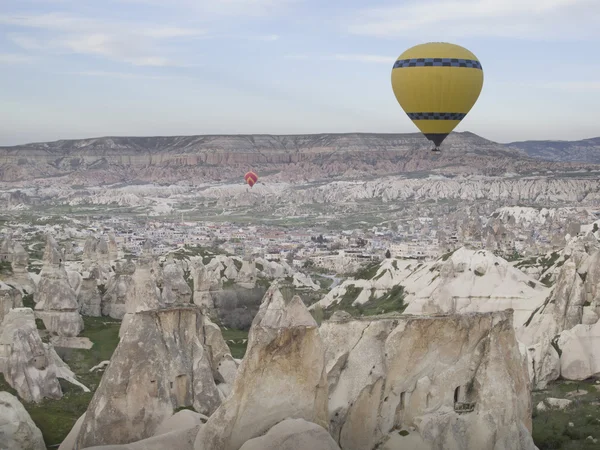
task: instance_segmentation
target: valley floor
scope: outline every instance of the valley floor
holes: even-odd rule
[[[600,383],[597,384],[593,379],[579,382],[567,381],[558,381],[551,384],[544,390],[533,392],[532,398],[533,404],[533,438],[536,445],[540,450],[600,450]],[[567,399],[572,401],[566,409],[547,409],[543,411],[538,411],[537,406],[547,398]]]

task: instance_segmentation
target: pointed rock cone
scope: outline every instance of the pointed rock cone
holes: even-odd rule
[[[262,435],[278,423],[289,418],[300,418],[317,424],[327,429],[327,386],[324,368],[324,349],[317,325],[300,298],[296,295],[287,303],[276,286],[268,290],[250,331],[247,352],[240,366],[230,395],[201,429],[195,441],[195,450],[238,450],[246,441]]]

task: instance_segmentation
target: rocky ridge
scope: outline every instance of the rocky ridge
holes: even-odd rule
[[[520,149],[531,157],[547,160],[554,161],[584,162],[594,164],[600,163],[600,137],[586,139],[575,141],[552,141],[548,140],[540,141],[526,141],[514,142],[507,144],[507,147]]]
[[[103,183],[133,180],[168,182],[187,180],[213,181],[240,177],[250,164],[255,170],[280,169],[272,181],[285,180],[320,179],[341,175],[349,171],[359,174],[383,175],[395,172],[440,169],[464,173],[501,173],[507,171],[519,171],[573,167],[573,164],[533,161],[518,149],[492,142],[468,132],[451,134],[444,143],[444,152],[440,155],[432,155],[428,141],[419,134],[364,134],[360,133],[280,136],[263,135],[161,137],[109,137],[30,144],[0,148],[0,180],[9,182],[48,177],[65,177],[71,184],[96,185]]]

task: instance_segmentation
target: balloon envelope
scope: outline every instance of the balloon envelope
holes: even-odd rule
[[[246,173],[244,177],[248,185],[252,188],[255,183],[257,182],[258,178],[258,177],[254,172],[250,171]]]
[[[420,131],[438,147],[447,136],[469,112],[479,97],[483,84],[483,70],[481,64],[475,55],[465,48],[454,44],[437,42],[417,45],[407,50],[398,57],[392,69],[391,80],[394,94],[400,105]]]

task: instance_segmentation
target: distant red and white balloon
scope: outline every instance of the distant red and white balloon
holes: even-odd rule
[[[252,171],[250,171],[245,174],[244,178],[248,185],[252,188],[255,183],[257,182],[258,178],[258,176]]]

